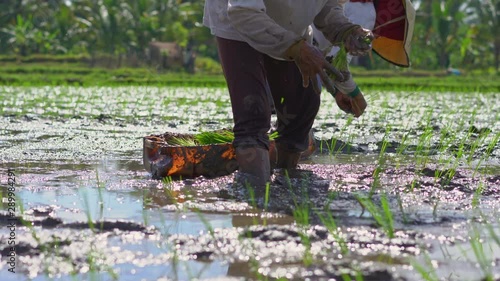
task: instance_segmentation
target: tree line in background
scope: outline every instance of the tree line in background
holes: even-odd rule
[[[202,26],[204,0],[2,0],[0,4],[0,54],[6,55],[25,56],[37,54],[104,55],[117,56],[128,56],[133,55],[140,59],[145,59],[149,42],[156,41],[176,42],[183,48],[193,48],[199,56],[217,59],[217,52],[215,42],[208,29]],[[483,69],[498,70],[500,62],[500,0],[413,0],[417,13],[411,55],[413,67],[420,69],[446,69],[450,67],[470,69]],[[379,63],[374,67],[387,67],[387,64]]]

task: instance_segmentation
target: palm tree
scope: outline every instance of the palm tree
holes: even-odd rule
[[[433,1],[432,6],[432,31],[434,34],[435,45],[434,46],[437,54],[440,67],[444,68],[448,68],[451,63],[450,56],[453,51],[459,49],[464,33],[461,29],[465,15],[464,10],[467,6],[459,1],[453,0],[443,0],[439,1]]]
[[[493,55],[494,61],[494,67],[498,72],[500,65],[500,0],[473,0],[469,1],[470,8],[470,18],[469,23],[478,25],[479,30],[478,37],[480,44],[484,45],[484,42],[490,42],[486,46]]]

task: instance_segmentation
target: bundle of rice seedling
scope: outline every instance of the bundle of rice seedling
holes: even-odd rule
[[[341,49],[337,52],[337,53],[333,59],[331,65],[334,67],[338,70],[343,73],[345,73],[349,72],[348,52],[344,45],[344,43],[340,43],[338,47]],[[360,43],[370,45],[372,41],[372,40],[369,36],[358,37],[358,39]],[[330,77],[331,79],[336,80],[335,74],[331,74]]]
[[[271,133],[268,135],[270,141],[277,139],[277,138],[279,135],[277,131],[275,131]]]
[[[340,49],[335,56],[332,61],[332,66],[341,72],[348,72],[349,70],[348,53],[343,43],[341,43],[339,47]],[[331,75],[330,73],[330,78],[335,81],[338,78],[332,73]]]
[[[194,138],[188,137],[172,137],[166,141],[169,145],[178,146],[196,146],[198,145]]]
[[[172,137],[166,142],[171,145],[186,146],[208,145],[213,144],[217,144],[232,143],[234,139],[234,132],[225,130],[224,131],[204,132],[197,134],[192,137]],[[269,135],[269,140],[275,140],[278,136],[278,132],[274,132]]]
[[[215,132],[203,132],[196,135],[195,136],[196,141],[201,145],[215,144],[230,143],[234,140],[234,133],[230,131],[217,131]]]

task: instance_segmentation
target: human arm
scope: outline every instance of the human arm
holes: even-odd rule
[[[342,0],[330,0],[324,7],[319,14],[315,17],[314,22],[317,29],[323,33],[324,37],[334,45],[343,45],[351,55],[365,55],[371,48],[371,42],[374,38],[373,33],[369,30],[363,28],[359,25],[351,23],[344,15],[343,5],[341,4]],[[342,12],[342,16],[338,15]]]
[[[304,25],[304,20],[299,17],[302,13],[300,7],[296,7],[290,12],[296,16],[288,18],[287,14],[280,14],[281,10],[275,6],[273,12],[276,18],[281,19],[282,25],[285,18],[289,25],[289,30],[284,28],[268,15],[265,3],[261,0],[228,0],[228,17],[232,25],[246,42],[255,49],[272,57],[295,61],[302,75],[304,88],[308,86],[312,79],[314,87],[316,80],[316,74],[319,74],[325,85],[327,87],[332,83],[324,80],[328,78],[324,70],[334,73],[338,80],[342,80],[342,74],[329,64],[319,50],[306,41],[307,36],[306,31],[310,23]],[[316,12],[313,8],[309,7],[311,9],[303,13],[311,16],[311,21]],[[315,92],[319,92],[319,87],[315,87]]]
[[[276,58],[286,59],[285,53],[289,47],[304,39],[303,35],[284,28],[277,23],[266,13],[266,7],[263,0],[228,0],[228,17],[231,24],[234,28],[248,44],[258,51]]]

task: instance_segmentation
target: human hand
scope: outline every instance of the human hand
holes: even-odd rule
[[[375,37],[371,31],[367,29],[362,28],[361,25],[353,28],[346,32],[344,36],[344,45],[347,50],[351,55],[358,56],[366,55],[370,51],[372,47],[372,42]]]
[[[304,40],[302,40],[293,45],[286,51],[285,56],[294,60],[301,73],[303,82],[303,87],[308,87],[311,80],[316,94],[320,94],[320,88],[317,84],[317,75],[319,75],[324,85],[328,91],[334,91],[334,85],[332,81],[328,76],[327,72],[328,72],[334,75],[339,82],[344,81],[344,77],[342,73],[332,66],[325,58],[321,51]]]
[[[360,117],[364,112],[367,106],[367,103],[362,93],[361,92],[354,97],[350,97],[351,99],[352,112],[355,117]]]
[[[350,97],[350,96],[340,92],[337,92],[337,93],[334,97],[339,108],[343,111],[347,113],[352,114],[356,117],[357,117],[361,116],[364,112],[367,106],[367,104],[362,93],[360,92],[355,96],[354,97]]]

